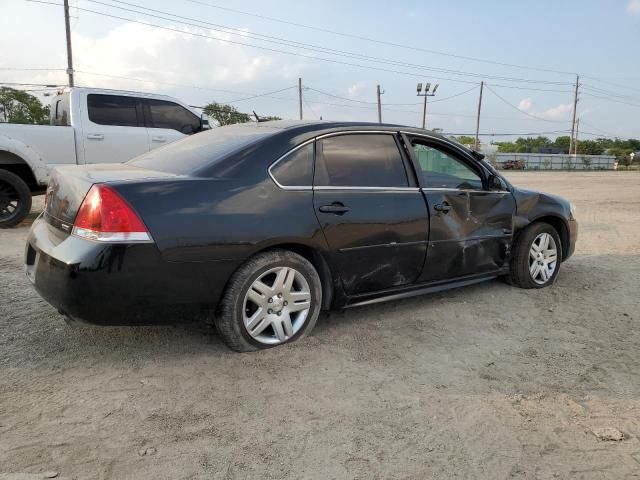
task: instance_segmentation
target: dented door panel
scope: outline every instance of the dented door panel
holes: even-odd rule
[[[424,269],[420,278],[421,282],[449,279],[467,275],[493,272],[505,266],[508,262],[513,232],[513,215],[515,208],[515,202],[510,192],[501,192],[470,190],[422,189],[430,212],[430,230],[429,241]]]

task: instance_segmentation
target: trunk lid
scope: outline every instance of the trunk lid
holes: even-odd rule
[[[116,183],[165,178],[174,178],[178,175],[134,167],[126,164],[96,164],[94,165],[72,166],[58,167],[52,171],[47,189],[47,197],[45,213],[45,220],[54,227],[70,235],[78,211],[85,197],[92,185],[102,183]]]

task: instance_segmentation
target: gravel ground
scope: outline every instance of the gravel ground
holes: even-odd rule
[[[23,274],[22,255],[29,222],[0,234],[0,478],[40,478],[45,471],[63,478],[94,479],[360,478],[595,479],[630,478],[640,475],[640,301],[640,174],[611,172],[573,173],[510,173],[513,183],[562,195],[577,203],[581,230],[576,255],[563,266],[555,286],[539,291],[523,291],[497,280],[468,288],[321,316],[312,335],[300,343],[253,354],[232,354],[205,326],[104,328],[68,325],[34,292]]]

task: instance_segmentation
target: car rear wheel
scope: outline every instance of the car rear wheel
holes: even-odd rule
[[[27,184],[18,176],[11,172],[0,169],[0,228],[5,228],[12,227],[20,223],[29,213],[31,209],[32,201],[31,193]]]
[[[562,245],[558,234],[554,227],[544,222],[538,222],[528,227],[518,237],[511,262],[509,280],[513,285],[523,288],[543,288],[553,283],[558,274],[562,256]]]
[[[274,250],[259,254],[250,259],[237,270],[230,280],[215,318],[215,325],[225,343],[233,350],[243,352],[267,348],[298,340],[312,330],[319,314],[322,297],[321,283],[317,272],[311,263],[302,256],[287,250]]]

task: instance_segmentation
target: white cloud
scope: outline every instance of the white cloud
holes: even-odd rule
[[[526,111],[530,110],[530,109],[532,105],[532,99],[529,97],[521,100],[518,105],[519,109]]]
[[[568,118],[568,114],[572,111],[572,104],[562,104],[562,103],[545,111],[538,115],[544,118],[551,119],[563,119]]]
[[[633,14],[640,14],[640,0],[630,0],[628,5],[627,8],[627,12]]]
[[[366,82],[359,81],[347,88],[348,96],[351,98],[358,97],[364,91],[367,86]]]
[[[111,30],[104,36],[99,38],[74,35],[74,59],[78,69],[83,71],[106,73],[116,76],[127,76],[155,80],[158,84],[152,82],[143,84],[145,89],[157,89],[160,82],[210,86],[223,84],[228,86],[251,82],[262,76],[282,75],[282,65],[276,65],[274,58],[257,51],[253,51],[246,47],[228,43],[229,35],[211,31],[207,35],[215,38],[200,38],[184,33],[156,29],[135,23],[126,23]],[[104,77],[100,79],[100,84],[118,87],[124,82]],[[96,76],[88,76],[92,80],[96,80]]]

